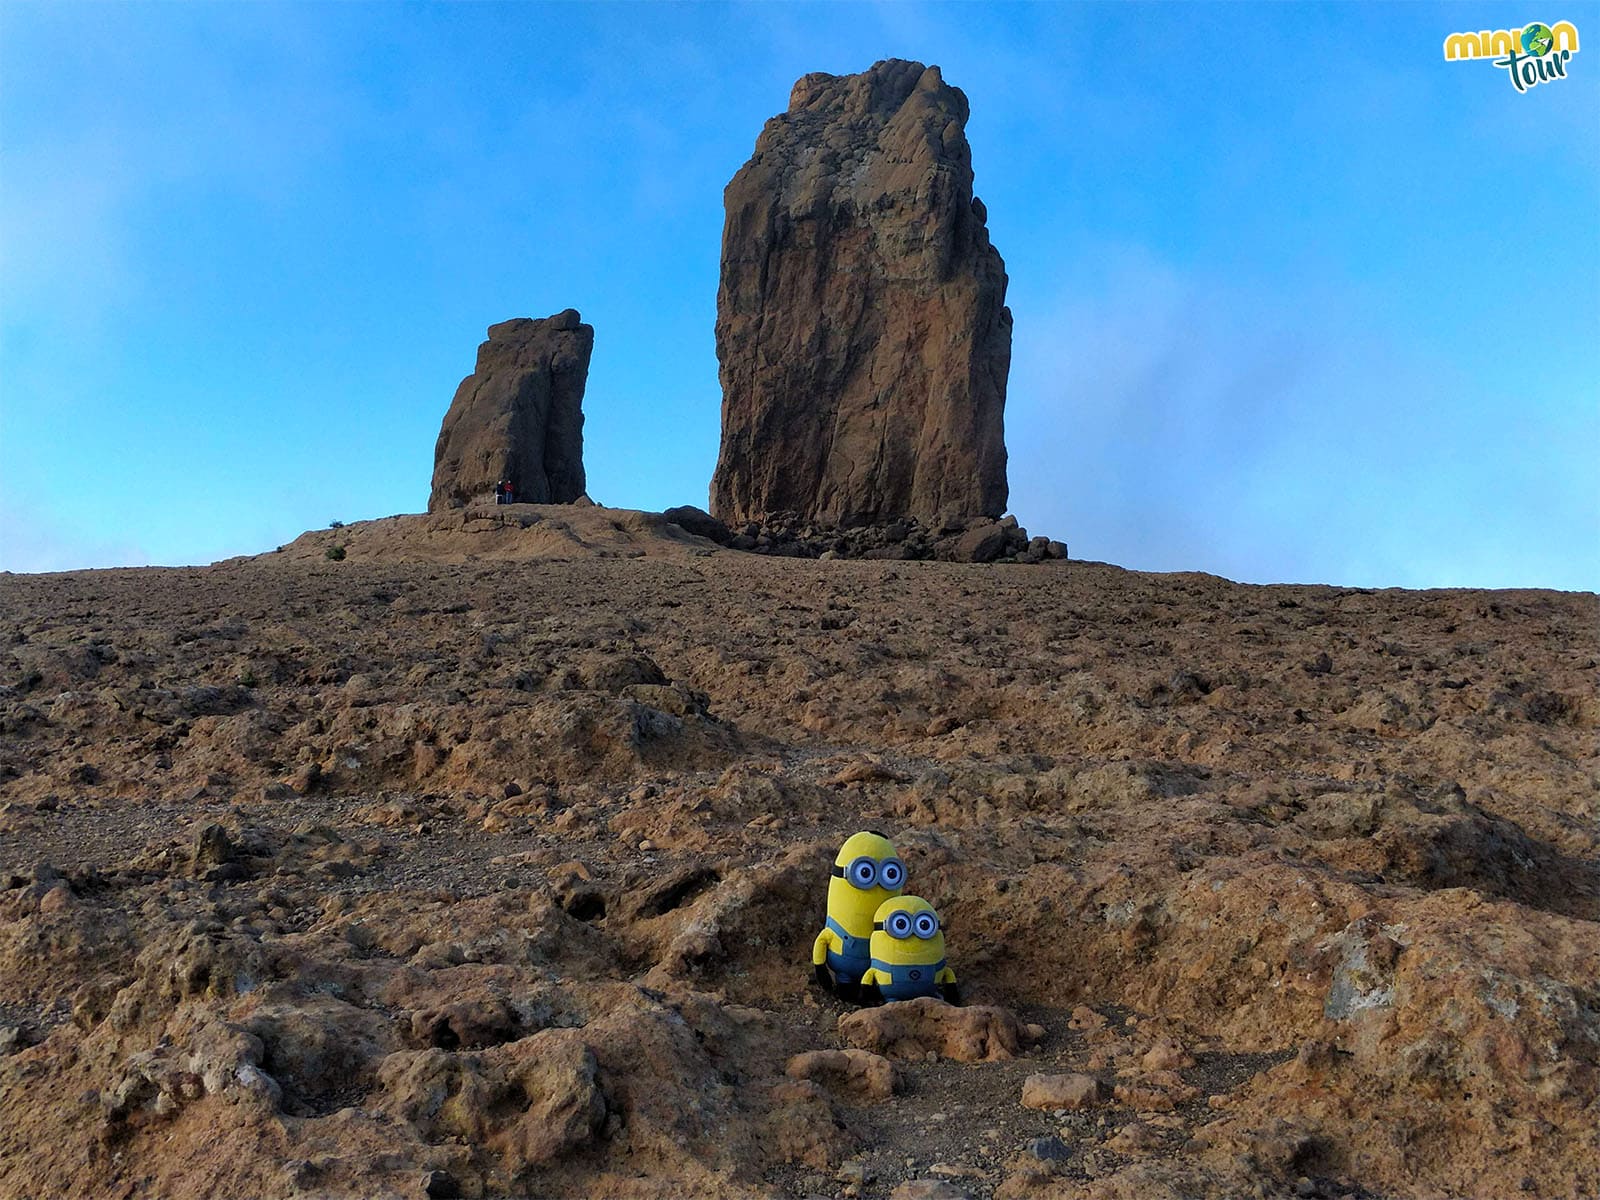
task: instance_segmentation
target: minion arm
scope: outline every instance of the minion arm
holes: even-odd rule
[[[815,940],[813,945],[812,960],[814,966],[822,966],[826,961],[827,951],[831,948],[835,948],[837,952],[842,951],[842,946],[837,936],[828,928],[824,927]]]

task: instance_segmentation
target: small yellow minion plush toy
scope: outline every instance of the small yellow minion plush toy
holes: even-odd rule
[[[905,866],[892,843],[881,833],[866,830],[848,837],[836,856],[828,891],[825,925],[813,943],[813,965],[818,984],[849,999],[856,999],[861,979],[871,964],[870,944],[873,937],[874,914],[885,901],[900,894],[905,882]]]
[[[884,1000],[892,1001],[940,995],[950,1003],[960,1003],[955,974],[946,963],[945,941],[938,915],[929,902],[916,896],[901,896],[888,899],[876,910],[870,942],[870,966],[862,978],[862,990],[870,996],[874,992]]]

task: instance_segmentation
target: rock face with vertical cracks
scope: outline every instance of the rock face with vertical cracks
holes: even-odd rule
[[[770,120],[727,189],[716,339],[723,393],[722,442],[711,494],[713,514],[727,522],[756,521],[778,512],[841,527],[913,516],[928,519],[1002,515],[1007,499],[1003,412],[1012,330],[1003,260],[988,240],[985,207],[973,195],[972,159],[964,131],[969,109],[965,94],[944,82],[938,67],[888,59],[857,75],[807,74],[794,85],[787,111]]]
[[[582,402],[593,345],[593,331],[573,308],[544,319],[517,318],[491,326],[478,352],[475,372],[461,382],[443,422],[436,446],[429,512],[493,501],[495,484],[504,478],[513,484],[515,500],[533,503],[571,503],[585,493],[585,476],[582,453]]]

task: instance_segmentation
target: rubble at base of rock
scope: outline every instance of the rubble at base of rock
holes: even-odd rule
[[[951,518],[928,524],[910,516],[883,523],[838,527],[807,521],[791,511],[729,527],[702,513],[706,520],[692,519],[683,528],[736,550],[780,557],[816,559],[858,559],[984,563],[1034,563],[1065,560],[1069,551],[1064,543],[1042,537],[1033,537],[1010,516],[999,520]]]

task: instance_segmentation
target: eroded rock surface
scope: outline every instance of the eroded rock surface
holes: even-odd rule
[[[890,59],[856,75],[809,74],[795,84],[787,110],[766,123],[753,156],[728,184],[716,337],[723,393],[722,445],[712,487],[712,513],[731,526],[782,512],[840,527],[902,518],[1000,517],[1007,500],[1003,413],[1012,329],[1003,261],[988,240],[985,207],[974,197],[965,94],[944,82],[938,67]]]
[[[998,1061],[1017,1057],[1023,1047],[1044,1037],[1044,1028],[1019,1021],[1013,1013],[996,1006],[954,1006],[929,996],[852,1013],[840,1021],[840,1034],[854,1046],[898,1057],[944,1056],[960,1062]]]
[[[571,504],[585,493],[582,402],[593,344],[594,327],[581,323],[578,311],[570,309],[544,319],[517,318],[491,326],[478,351],[475,371],[461,382],[444,419],[436,445],[429,513],[494,501],[494,488],[501,479],[511,482],[515,500],[537,504]]]
[[[979,1200],[1275,1196],[1401,1200],[1600,1195],[1594,1100],[1600,1092],[1600,855],[1596,597],[1557,592],[1263,587],[1063,561],[998,571],[933,562],[818,562],[717,552],[670,521],[669,555],[601,557],[605,510],[580,510],[552,558],[431,560],[451,523],[416,526],[427,550],[408,557],[394,522],[354,531],[346,561],[325,561],[317,535],[299,552],[202,568],[10,577],[0,591],[0,1196],[613,1197],[936,1194],[941,1180]],[[809,954],[839,841],[861,827],[892,835],[914,888],[939,908],[967,1007],[926,1000],[855,1012],[810,984]],[[481,536],[532,538],[541,524]]]
[[[863,1101],[878,1101],[890,1099],[896,1089],[898,1078],[893,1063],[887,1058],[859,1049],[842,1050],[818,1050],[795,1056],[787,1065],[786,1072],[791,1078],[817,1081],[827,1088],[840,1091],[852,1098]]]

